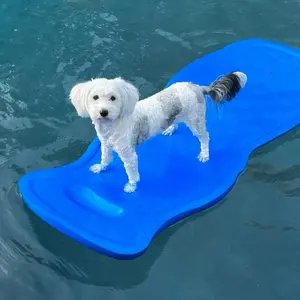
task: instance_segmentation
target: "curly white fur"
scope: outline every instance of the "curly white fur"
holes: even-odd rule
[[[80,117],[90,117],[94,125],[101,144],[101,163],[91,166],[90,170],[95,173],[99,173],[107,169],[112,160],[114,150],[123,162],[128,178],[128,182],[123,189],[127,192],[134,192],[140,179],[138,168],[138,158],[136,152],[137,146],[148,139],[160,133],[167,135],[173,134],[179,122],[184,122],[199,140],[200,144],[200,150],[198,158],[201,162],[206,162],[209,158],[209,135],[206,129],[206,106],[204,94],[208,94],[215,102],[220,102],[226,98],[233,98],[240,88],[246,84],[247,78],[245,74],[240,72],[236,72],[219,80],[214,82],[215,86],[206,87],[187,82],[178,82],[146,99],[139,101],[139,93],[136,87],[121,78],[109,79],[101,78],[78,84],[73,87],[70,94],[70,99]]]

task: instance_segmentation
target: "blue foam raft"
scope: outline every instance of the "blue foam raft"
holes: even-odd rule
[[[20,179],[19,186],[24,200],[31,210],[52,226],[79,242],[97,251],[116,258],[134,258],[146,250],[154,236],[163,229],[195,212],[204,210],[216,203],[230,191],[239,175],[245,167],[250,154],[253,150],[290,130],[300,123],[300,92],[300,52],[286,46],[262,40],[246,40],[235,43],[195,61],[176,74],[166,85],[179,81],[189,81],[207,86],[220,75],[236,70],[244,72],[248,75],[248,84],[235,99],[218,112],[208,97],[207,127],[210,134],[210,161],[204,164],[197,161],[199,146],[198,142],[183,124],[172,138],[160,135],[141,145],[138,150],[141,180],[136,193],[127,194],[122,191],[127,178],[121,162],[116,156],[112,167],[109,171],[96,175],[89,172],[89,166],[100,161],[99,139],[94,139],[83,156],[73,163],[61,167],[31,172]]]

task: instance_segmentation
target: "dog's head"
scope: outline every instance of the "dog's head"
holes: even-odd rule
[[[128,82],[120,78],[110,79],[100,78],[75,85],[70,92],[70,96],[71,102],[75,108],[79,116],[83,117],[90,117],[93,121],[102,120],[113,121],[121,117],[129,116],[134,110],[135,105],[139,99],[139,94],[138,89]]]

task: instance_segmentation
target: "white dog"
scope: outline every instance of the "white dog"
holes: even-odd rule
[[[231,100],[246,84],[247,76],[240,72],[233,72],[215,81],[209,86],[202,86],[187,82],[178,82],[144,100],[139,101],[139,93],[136,87],[121,78],[109,79],[101,78],[78,84],[73,87],[70,93],[70,99],[80,117],[90,117],[94,125],[101,144],[101,163],[91,166],[90,170],[95,173],[104,172],[112,160],[114,150],[123,162],[128,178],[128,182],[124,188],[124,192],[134,192],[140,179],[138,168],[138,158],[136,152],[137,146],[148,139],[160,133],[171,135],[179,122],[184,122],[199,140],[200,144],[200,152],[198,158],[201,162],[206,162],[209,158],[209,135],[206,129],[206,104],[204,95],[209,95],[214,102],[219,103]]]

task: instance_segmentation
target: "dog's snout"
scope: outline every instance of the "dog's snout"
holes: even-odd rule
[[[100,111],[100,115],[103,117],[106,117],[108,114],[108,110],[104,109]]]

